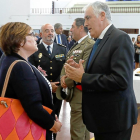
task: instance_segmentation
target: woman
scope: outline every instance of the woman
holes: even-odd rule
[[[137,48],[139,48],[140,50],[140,35],[138,35],[137,38],[137,40],[134,45],[135,49],[135,69],[139,68],[140,59],[140,55],[136,53]]]
[[[46,140],[52,140],[52,132],[57,133],[60,129],[62,125],[58,120],[58,118],[55,122],[54,112],[51,116],[45,109],[43,109],[42,105],[46,106],[53,110],[53,107],[51,91],[51,86],[50,84],[37,69],[28,62],[28,57],[38,50],[35,37],[30,26],[24,23],[18,22],[10,22],[6,24],[1,28],[0,37],[0,44],[1,48],[5,54],[6,55],[3,59],[1,63],[0,70],[0,92],[2,92],[3,85],[7,71],[12,62],[16,60],[23,60],[27,62],[28,63],[22,62],[18,62],[13,68],[10,76],[9,81],[6,92],[5,97],[19,99],[25,111],[32,120],[43,128],[47,130]],[[31,65],[32,69],[30,67]]]

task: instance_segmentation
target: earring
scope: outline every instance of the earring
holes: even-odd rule
[[[23,43],[21,43],[20,46],[23,46]]]

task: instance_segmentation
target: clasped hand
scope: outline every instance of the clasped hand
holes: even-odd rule
[[[66,76],[75,81],[81,83],[82,78],[83,74],[84,72],[85,74],[84,70],[83,65],[82,65],[84,61],[85,60],[81,60],[80,58],[79,63],[77,63],[73,60],[73,56],[69,59],[68,59],[64,66],[65,70]]]

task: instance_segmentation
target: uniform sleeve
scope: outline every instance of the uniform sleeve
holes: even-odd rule
[[[48,130],[54,125],[54,120],[52,116],[44,109],[43,110],[42,104],[42,100],[41,93],[38,81],[37,81],[36,77],[29,66],[24,62],[20,62],[15,65],[12,71],[10,79],[12,84],[13,89],[15,92],[18,98],[21,102],[22,105],[25,111],[32,120],[39,125],[45,129],[49,129]],[[47,90],[46,91],[47,93]]]

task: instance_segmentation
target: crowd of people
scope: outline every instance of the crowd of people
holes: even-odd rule
[[[132,42],[134,46],[135,50],[134,61],[135,65],[134,63],[134,69],[136,69],[140,67],[140,50],[139,52],[140,48],[140,35],[138,35],[136,40],[136,42],[134,37],[132,37]]]
[[[111,22],[111,15],[109,7],[105,3],[97,1],[88,5],[86,8],[83,18],[76,18],[73,22],[67,38],[63,31],[62,24],[57,23],[53,26],[50,24],[41,25],[40,35],[35,35],[32,28],[25,23],[17,22],[9,22],[2,26],[0,32],[0,52],[2,55],[0,62],[0,91],[2,92],[4,80],[5,80],[6,74],[11,64],[16,60],[24,60],[15,65],[11,73],[5,96],[5,97],[19,99],[27,115],[38,125],[47,130],[46,140],[55,140],[57,135],[63,125],[59,120],[59,115],[63,99],[70,103],[71,111],[70,128],[71,140],[90,140],[89,132],[93,132],[96,140],[130,140],[133,127],[133,125],[137,123],[137,105],[133,88],[133,75],[134,53],[135,51],[135,63],[140,63],[136,59],[136,55],[140,46],[140,34],[137,38],[137,41],[133,44],[128,34],[116,28]],[[46,106],[54,111],[50,114],[44,109],[42,105]],[[91,38],[87,35],[89,31]]]

